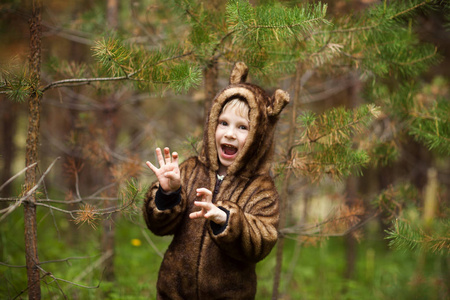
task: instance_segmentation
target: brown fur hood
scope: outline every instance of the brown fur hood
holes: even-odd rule
[[[215,131],[217,126],[218,118],[224,105],[229,101],[236,98],[244,100],[248,103],[249,107],[250,130],[243,151],[239,154],[235,161],[228,169],[227,175],[248,177],[259,174],[260,175],[268,172],[271,157],[273,153],[273,141],[275,126],[281,111],[289,102],[289,96],[285,91],[278,89],[272,96],[268,96],[264,90],[257,86],[246,82],[248,72],[248,68],[243,62],[239,62],[234,65],[230,78],[230,85],[223,89],[215,98],[208,116],[206,123],[203,140],[203,150],[199,158],[207,167],[214,171],[218,171],[219,165],[217,151],[215,145]]]

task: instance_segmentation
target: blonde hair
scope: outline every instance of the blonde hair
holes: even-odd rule
[[[238,98],[234,98],[226,103],[223,107],[221,112],[225,111],[228,107],[233,108],[235,108],[237,113],[239,116],[247,119],[248,122],[249,120],[249,108],[248,103]]]

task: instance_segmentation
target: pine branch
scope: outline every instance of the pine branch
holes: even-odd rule
[[[408,66],[420,63],[431,59],[435,57],[436,57],[437,53],[437,48],[435,47],[435,52],[427,56],[423,57],[420,58],[415,60],[404,62],[396,62],[394,61],[392,62],[402,66]]]
[[[138,51],[125,48],[118,40],[110,39],[107,41],[99,41],[94,48],[94,56],[98,57],[100,61],[114,76],[95,76],[91,78],[75,78],[59,80],[48,84],[36,92],[43,94],[50,89],[64,87],[73,87],[87,85],[98,82],[110,82],[129,81],[157,85],[168,85],[173,88],[178,92],[184,91],[193,85],[199,84],[200,76],[200,71],[184,63],[176,64],[175,63],[194,54],[192,51],[180,53],[179,49],[165,49],[166,52],[156,52],[143,58],[143,54]],[[0,83],[0,94],[5,94],[12,99],[20,101],[25,98],[32,92],[31,87],[33,86],[27,76],[26,72],[22,71],[19,75],[14,74],[10,71],[2,70],[2,83]],[[134,65],[140,66],[135,70]],[[160,76],[155,78],[156,73]]]
[[[405,221],[396,220],[394,224],[394,228],[385,232],[389,235],[385,238],[390,240],[389,245],[395,249],[400,250],[424,251],[435,254],[444,255],[450,254],[450,237],[447,235],[450,231],[449,223],[441,223],[438,225],[442,227],[441,231],[446,235],[431,235],[425,232],[420,228],[412,226]]]
[[[435,100],[433,95],[422,94],[421,97],[429,97],[433,99],[427,108],[422,102],[414,103],[413,109],[409,113],[409,122],[411,126],[409,128],[409,134],[413,136],[417,140],[424,143],[431,150],[436,150],[440,153],[444,154],[450,154],[450,118],[448,114],[450,107],[446,99],[441,99]]]
[[[377,28],[385,24],[381,21],[372,25],[350,28],[343,29],[339,29],[328,31],[317,31],[312,33],[312,35],[335,33],[351,33],[361,31],[369,31]],[[429,0],[428,1],[424,1],[412,7],[410,7],[399,12],[394,15],[387,18],[387,20],[393,20],[399,17],[412,12],[421,7],[430,4]]]
[[[112,77],[92,78],[85,78],[67,79],[56,81],[51,83],[44,87],[41,91],[44,92],[48,90],[49,89],[63,87],[72,87],[84,85],[89,84],[93,82],[109,82],[120,81],[129,80],[133,76],[141,70],[132,73],[128,75],[116,77]]]
[[[252,48],[257,47],[261,50],[261,44],[271,48],[274,46],[267,43],[272,40],[287,42],[290,38],[298,41],[297,33],[301,31],[308,31],[312,30],[312,25],[322,22],[328,24],[324,17],[326,12],[326,5],[319,4],[308,6],[304,9],[294,8],[290,9],[275,5],[265,5],[254,8],[248,1],[230,1],[227,5],[227,18],[228,30],[212,48],[211,57],[218,58],[223,54],[217,52],[231,36],[232,38],[231,45],[235,52],[245,51],[248,50],[254,52]],[[245,61],[248,63],[255,59],[246,58]]]
[[[430,2],[430,0],[426,0],[428,1],[424,1],[412,7],[398,13],[390,17],[391,20],[399,17],[400,16],[407,14],[425,5],[428,5]]]
[[[63,87],[71,87],[89,84],[93,82],[110,82],[130,80],[139,81],[146,81],[146,79],[134,78],[133,77],[143,71],[144,67],[149,68],[157,66],[162,64],[189,56],[193,54],[193,52],[189,52],[183,54],[174,56],[169,58],[162,59],[149,66],[146,66],[123,76],[111,77],[85,78],[64,79],[59,81],[53,82],[44,87],[41,91],[43,93],[49,89]],[[165,81],[163,82],[154,82],[161,84],[167,84],[171,81]],[[184,78],[177,81],[179,82],[187,79],[189,77]]]
[[[306,112],[299,117],[298,122],[303,130],[297,140],[288,150],[288,159],[285,163],[286,167],[291,168],[297,173],[301,172],[305,174],[314,181],[320,179],[325,174],[338,178],[349,175],[353,171],[360,172],[360,168],[369,162],[369,157],[366,151],[354,145],[354,136],[361,133],[367,128],[373,119],[378,117],[380,113],[379,108],[373,105],[368,105],[352,110],[346,110],[343,108],[338,108],[332,109],[317,117],[314,113]]]
[[[355,232],[363,226],[369,221],[376,217],[378,213],[370,215],[367,214],[364,207],[361,202],[358,202],[350,207],[344,204],[333,211],[329,215],[325,220],[318,222],[307,224],[303,224],[281,229],[280,233],[284,235],[290,234],[294,234],[306,237],[315,237],[319,238],[326,237],[343,236]]]
[[[260,25],[250,26],[244,29],[240,30],[240,31],[252,29],[291,29],[297,27],[304,27],[305,24],[312,23],[320,21],[324,21],[322,17],[319,18],[315,18],[303,21],[303,22],[291,24],[281,25]]]
[[[347,112],[342,108],[335,108],[325,113],[320,117],[318,118],[313,114],[306,112],[299,118],[300,124],[305,127],[305,135],[301,138],[290,148],[293,148],[307,144],[317,143],[320,139],[329,138],[325,143],[341,143],[344,141],[348,141],[351,135],[361,132],[373,118],[377,118],[380,114],[380,108],[370,104],[369,105],[353,110],[353,112]]]

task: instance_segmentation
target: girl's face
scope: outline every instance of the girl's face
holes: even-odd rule
[[[219,175],[225,175],[228,167],[234,162],[239,152],[243,149],[249,132],[249,123],[248,119],[243,117],[238,114],[236,106],[228,106],[220,115],[218,121],[218,125],[215,133],[216,147],[220,164]]]

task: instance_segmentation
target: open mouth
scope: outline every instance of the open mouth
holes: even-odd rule
[[[234,146],[227,144],[222,144],[221,146],[223,154],[226,156],[233,156],[237,153],[238,149]]]

